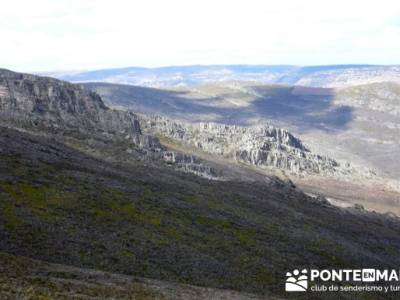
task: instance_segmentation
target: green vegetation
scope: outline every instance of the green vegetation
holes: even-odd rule
[[[52,153],[40,152],[33,143],[16,154],[0,154],[0,231],[3,235],[1,250],[48,261],[121,273],[203,286],[233,289],[260,294],[270,293],[283,294],[282,279],[286,271],[296,267],[320,267],[363,266],[375,263],[372,253],[382,253],[381,240],[391,236],[384,253],[390,253],[390,263],[398,263],[398,258],[393,252],[400,244],[396,228],[390,228],[361,216],[346,217],[331,208],[312,204],[307,197],[293,189],[272,187],[264,184],[233,182],[215,182],[150,164],[145,161],[126,161],[122,164],[111,160],[100,160],[59,144],[52,143]],[[33,284],[32,297],[52,299],[54,289],[42,290]],[[358,233],[367,230],[374,237],[364,241]],[[46,141],[37,141],[41,150],[50,148]],[[107,149],[97,149],[96,156],[111,152]]]
[[[134,278],[127,279],[116,274],[109,274],[81,269],[71,268],[55,265],[51,265],[41,262],[6,254],[0,252],[0,264],[2,268],[0,275],[0,299],[50,300],[85,299],[91,298],[136,300],[135,299],[147,300],[164,299],[163,295],[158,292],[159,287],[156,282],[142,282],[142,280]]]

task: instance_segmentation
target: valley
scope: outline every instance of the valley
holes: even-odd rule
[[[400,1],[316,1],[244,1],[191,1],[169,0],[133,1],[23,0],[2,2],[0,13],[0,239],[0,300],[399,300],[400,293]]]
[[[374,169],[375,164],[362,164],[368,153],[345,155],[351,151],[328,151],[321,141],[317,148],[307,136],[312,129],[326,135],[353,129],[352,118],[346,123],[346,111],[334,107],[355,103],[326,104],[322,101],[332,90],[269,86],[255,87],[243,83],[203,86],[182,93],[182,88],[165,90],[110,84],[73,84],[51,78],[0,70],[0,258],[5,277],[1,278],[0,292],[11,300],[17,293],[23,299],[31,294],[70,298],[75,295],[124,299],[127,290],[133,289],[132,299],[185,299],[190,296],[199,299],[336,299],[338,295],[317,293],[298,295],[284,293],[282,278],[293,266],[327,268],[361,268],[366,265],[394,269],[400,262],[396,250],[400,245],[396,176],[389,168]],[[359,294],[344,293],[339,296],[344,299],[369,299]],[[294,133],[278,125],[291,124]],[[319,106],[319,112],[314,118],[303,117],[313,114]],[[377,299],[390,299],[390,295],[377,295]],[[372,100],[368,110],[378,110]],[[105,285],[113,287],[107,293],[103,291]],[[24,276],[28,264],[31,276]],[[392,108],[393,121],[398,116]],[[210,119],[201,119],[204,112]],[[71,292],[66,293],[60,282]],[[262,94],[263,100],[254,100]]]
[[[227,83],[163,90],[123,85],[96,83],[86,84],[89,88],[99,93],[109,105],[125,109],[133,109],[145,115],[161,115],[172,123],[182,122],[191,128],[190,123],[211,122],[233,126],[253,126],[257,124],[285,128],[296,135],[311,152],[328,156],[344,166],[349,165],[352,170],[352,176],[335,176],[329,179],[305,176],[287,170],[283,177],[288,177],[300,186],[315,195],[326,194],[336,202],[343,202],[347,205],[360,204],[368,209],[383,212],[400,212],[397,207],[400,200],[399,163],[396,158],[396,154],[400,149],[400,121],[398,113],[400,92],[398,84],[382,83],[350,87],[338,90],[333,89],[277,86],[255,86],[251,83],[239,82],[227,82]],[[171,132],[164,132],[168,126],[160,125],[164,135],[170,136]],[[347,185],[346,189],[337,188],[343,184]],[[182,137],[177,137],[178,142],[182,142]]]

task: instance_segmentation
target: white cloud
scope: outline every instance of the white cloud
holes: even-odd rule
[[[270,1],[262,0],[205,0],[201,1],[179,0],[114,1],[96,0],[44,0],[28,1],[2,1],[0,12],[0,66],[25,71],[86,69],[137,65],[142,66],[229,63],[297,64],[369,63],[382,64],[399,63],[400,37],[400,1],[390,0],[371,1],[345,0],[330,1],[310,0],[297,1],[291,0]]]

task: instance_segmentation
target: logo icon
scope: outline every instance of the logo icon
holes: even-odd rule
[[[307,290],[308,286],[308,282],[307,269],[303,269],[300,274],[300,271],[296,269],[291,273],[287,271],[286,275],[287,277],[285,285],[285,290],[288,292],[303,292]]]
[[[372,282],[376,281],[376,274],[375,269],[362,269],[362,281],[365,282]]]

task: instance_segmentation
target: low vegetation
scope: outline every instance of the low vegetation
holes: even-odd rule
[[[400,245],[399,224],[382,216],[350,210],[342,210],[312,199],[290,186],[276,186],[259,183],[227,182],[210,181],[145,161],[117,161],[108,158],[100,159],[102,153],[109,153],[107,146],[96,150],[94,157],[51,140],[3,128],[0,132],[0,249],[5,252],[51,262],[175,282],[253,293],[260,295],[282,294],[285,272],[296,267],[362,267],[366,266],[395,267],[400,261],[395,251]],[[53,288],[49,286],[48,290],[32,289],[36,299],[53,299]]]

